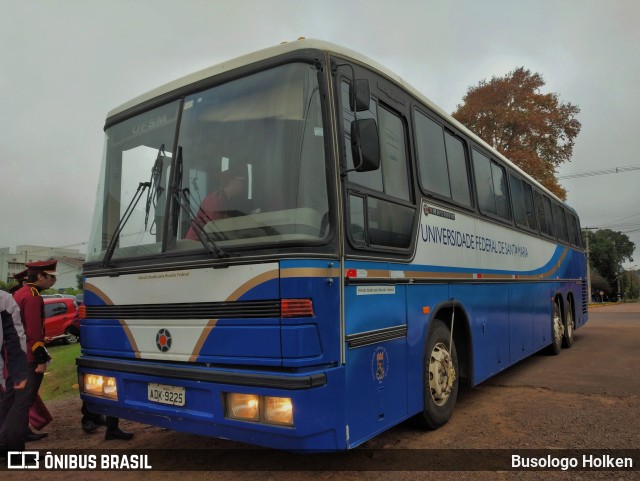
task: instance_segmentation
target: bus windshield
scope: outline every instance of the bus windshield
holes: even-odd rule
[[[107,129],[102,172],[87,261],[101,261],[114,235],[120,230],[112,255],[113,259],[146,256],[164,252],[205,249],[213,241],[220,249],[271,246],[275,243],[298,243],[319,242],[328,232],[328,199],[325,163],[324,132],[316,67],[308,64],[292,63],[250,75],[185,97],[184,102],[176,101],[126,120]],[[146,191],[127,219],[125,214],[141,182]]]

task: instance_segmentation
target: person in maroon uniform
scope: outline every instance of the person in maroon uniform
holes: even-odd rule
[[[38,394],[35,400],[29,411],[29,425],[35,429],[40,431],[51,422],[53,418],[48,409]],[[26,269],[14,275],[13,278],[19,283],[11,288],[9,292],[13,295],[23,286],[27,283],[28,270]],[[28,428],[25,437],[25,442],[30,442],[39,440],[47,436],[47,433],[40,432],[36,433]]]
[[[51,358],[44,344],[44,302],[40,294],[41,291],[51,288],[56,282],[56,260],[31,262],[25,264],[28,270],[27,283],[14,293],[14,300],[18,305],[26,336],[27,364],[27,383],[24,389],[7,391],[5,395],[13,397],[13,402],[0,429],[0,438],[4,438],[7,432],[14,432],[21,430],[26,434],[28,427],[29,410],[36,400],[40,386],[49,362]],[[24,438],[16,450],[24,450]]]

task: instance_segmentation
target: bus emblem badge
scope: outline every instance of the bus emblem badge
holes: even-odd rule
[[[372,374],[374,379],[381,383],[388,373],[388,358],[386,349],[383,347],[379,347],[375,349],[372,358]]]
[[[157,332],[156,338],[156,345],[158,349],[162,352],[168,352],[171,347],[172,340],[170,332],[166,329],[162,329]]]

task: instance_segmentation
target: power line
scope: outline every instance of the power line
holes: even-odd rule
[[[590,171],[586,171],[563,175],[557,177],[558,180],[565,179],[570,179],[584,177],[596,176],[610,174],[614,174],[631,171],[640,170],[640,165],[633,165],[629,166],[615,167],[605,169]]]

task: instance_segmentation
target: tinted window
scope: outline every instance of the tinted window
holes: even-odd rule
[[[525,203],[525,208],[528,226],[533,230],[537,230],[537,226],[534,205],[532,188],[527,182],[522,182],[524,199]]]
[[[491,162],[489,158],[482,154],[474,150],[473,157],[474,169],[479,206],[482,211],[486,213],[496,214],[497,213],[496,209],[495,198],[491,168]]]
[[[550,225],[545,208],[545,199],[541,193],[534,191],[534,198],[536,213],[539,220],[539,224],[540,230],[543,234],[548,235],[552,235],[552,231],[550,229]]]
[[[461,140],[446,132],[445,139],[449,169],[449,173],[452,197],[454,200],[466,205],[471,205],[471,200],[468,177],[466,157],[464,145]]]
[[[567,242],[569,241],[565,216],[564,210],[561,206],[557,204],[553,204],[553,214],[555,229],[556,234],[558,238]]]
[[[493,162],[492,161],[491,166],[493,181],[495,195],[495,199],[497,215],[505,219],[511,219],[508,193],[506,185],[506,178],[504,168]]]
[[[547,224],[549,235],[554,236],[555,234],[554,224],[553,220],[551,207],[551,203],[548,197],[544,196],[543,199],[545,216]]]
[[[519,179],[509,174],[509,181],[510,185],[514,219],[519,226],[528,227],[522,183]]]
[[[447,197],[451,197],[451,191],[449,183],[449,175],[442,127],[425,116],[416,111],[415,120],[420,182],[425,190]]]
[[[419,176],[422,187],[427,191],[449,198],[466,205],[471,205],[465,149],[462,141],[443,129],[443,127],[419,112],[415,112],[415,120],[416,138],[418,154]]]
[[[509,175],[509,181],[514,218],[518,226],[533,230],[537,230],[535,218],[533,195],[531,186],[525,182],[512,175]]]
[[[408,173],[404,127],[401,119],[384,108],[380,108],[378,113],[381,161],[384,189],[385,194],[405,200],[409,200]]]
[[[405,249],[410,246],[414,209],[372,197],[367,197],[367,209],[368,231],[371,245],[386,246]]]
[[[568,230],[569,241],[574,245],[579,246],[580,244],[579,239],[576,219],[573,214],[567,212],[566,215]]]
[[[370,192],[364,193],[352,184],[352,188],[359,193],[349,193],[349,218],[350,240],[355,247],[376,246],[406,249],[410,247],[413,229],[415,207],[399,204],[413,199],[409,184],[409,172],[405,125],[401,117],[371,99],[368,112],[358,112],[358,118],[372,118],[376,120],[379,132],[381,165],[376,171],[364,173],[348,172],[348,183],[366,187]],[[353,168],[350,133],[354,115],[349,109],[348,82],[341,82],[341,94],[347,165],[349,169]]]

